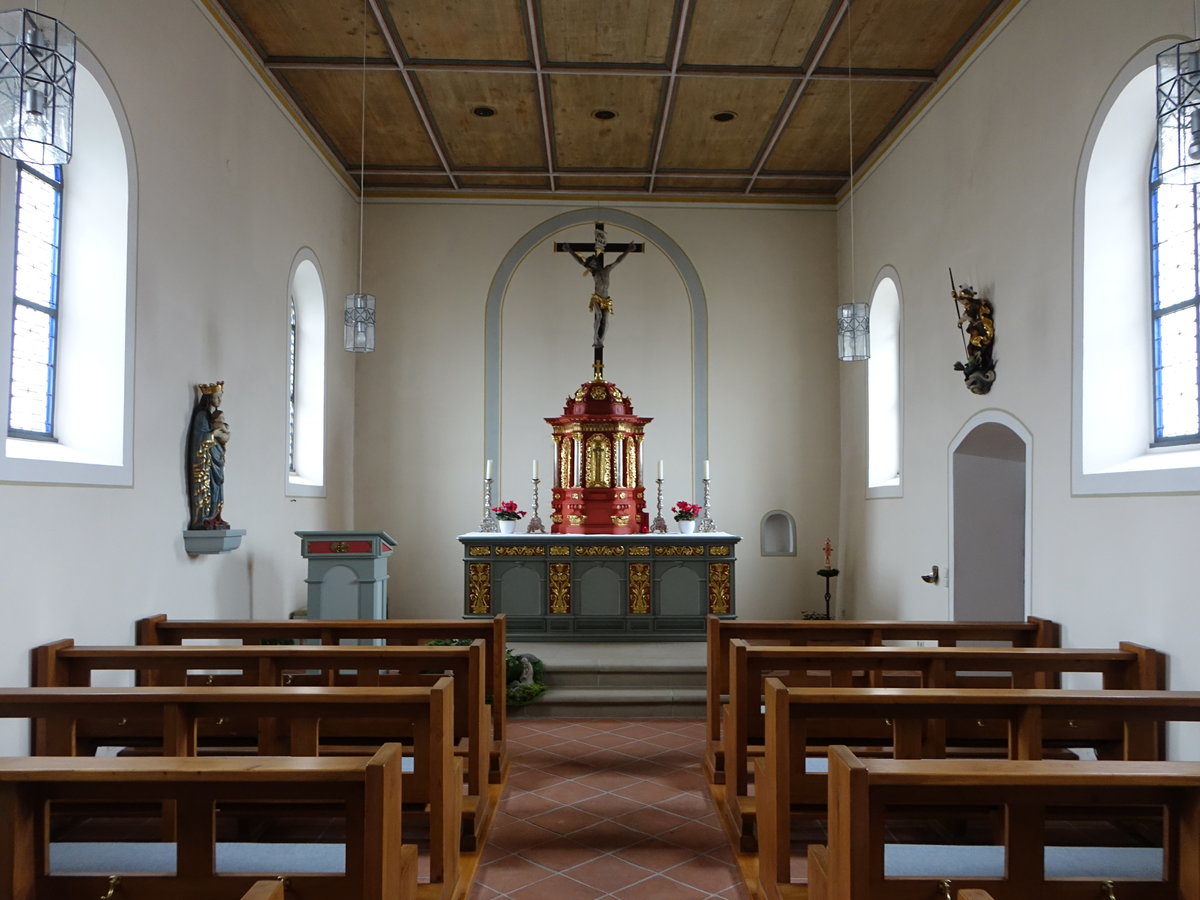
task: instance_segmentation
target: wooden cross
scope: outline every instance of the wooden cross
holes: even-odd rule
[[[603,340],[609,314],[612,310],[612,303],[609,294],[609,277],[612,269],[630,253],[644,253],[644,244],[635,242],[614,244],[608,244],[603,222],[595,222],[595,237],[593,243],[571,242],[554,242],[554,252],[569,252],[594,278],[594,290],[588,307],[594,314],[594,330],[593,337],[594,359],[593,367],[595,380],[603,380]],[[613,263],[606,265],[604,259],[605,252],[616,252],[620,254]]]

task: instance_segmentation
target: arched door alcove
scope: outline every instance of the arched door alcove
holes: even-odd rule
[[[950,446],[951,551],[950,556],[950,614],[954,621],[1022,621],[1029,612],[1029,561],[1031,466],[1031,435],[1019,421],[1005,413],[989,410],[976,415],[963,427]]]

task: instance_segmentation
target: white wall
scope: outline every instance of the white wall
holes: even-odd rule
[[[1192,33],[1192,4],[1183,0],[1030,0],[868,177],[856,196],[856,281],[866,284],[885,263],[896,267],[904,286],[904,497],[865,501],[865,377],[862,371],[845,367],[842,379],[843,509],[847,548],[842,585],[850,611],[862,617],[944,618],[946,588],[926,586],[916,577],[932,563],[945,563],[948,551],[947,447],[969,417],[988,408],[1006,411],[1033,435],[1031,612],[1063,622],[1066,645],[1113,646],[1122,638],[1152,645],[1171,654],[1170,685],[1182,689],[1200,689],[1200,669],[1191,638],[1200,622],[1195,601],[1200,569],[1194,535],[1200,500],[1195,495],[1072,497],[1070,491],[1072,325],[1072,259],[1076,177],[1087,131],[1109,84],[1138,50],[1164,35]],[[997,380],[985,398],[970,394],[951,365],[963,356],[945,272],[950,265],[959,281],[974,284],[995,306]],[[848,278],[848,209],[839,216],[841,279]]]
[[[0,484],[0,551],[4,574],[0,596],[0,685],[28,684],[28,650],[38,643],[69,636],[84,644],[130,642],[135,618],[162,611],[178,617],[280,616],[303,604],[305,568],[293,530],[352,525],[352,468],[337,463],[353,457],[353,360],[340,349],[340,296],[350,287],[356,256],[356,207],[351,196],[288,122],[200,10],[188,0],[112,0],[103,4],[71,4],[61,15],[106,68],[127,115],[137,158],[139,180],[134,475],[132,489]],[[330,294],[328,500],[284,497],[286,292],[290,264],[300,246],[310,246],[320,260]],[[180,535],[187,522],[184,447],[195,382],[225,379],[225,408],[233,428],[227,470],[225,519],[248,532],[238,552],[188,558]],[[19,752],[21,732],[0,725],[0,752]],[[102,385],[96,385],[96,403],[108,402]]]
[[[714,518],[721,529],[743,535],[737,571],[738,612],[746,616],[797,616],[801,610],[821,608],[820,545],[837,531],[837,394],[834,349],[834,245],[832,212],[691,207],[636,207],[628,210],[666,232],[695,266],[706,295],[709,319],[710,429]],[[367,208],[367,283],[379,299],[378,352],[365,359],[359,372],[356,515],[359,528],[384,528],[402,547],[390,566],[392,615],[459,615],[463,608],[462,548],[454,536],[475,529],[482,513],[484,306],[496,267],[525,233],[564,209],[556,205],[398,203]],[[591,315],[586,308],[592,285],[576,264],[543,243],[529,253],[514,274],[505,303],[500,495],[528,505],[530,460],[536,452],[543,466],[542,517],[549,524],[550,428],[542,419],[561,414],[564,398],[591,377]],[[657,247],[642,257],[630,256],[612,274],[611,291],[616,307],[606,342],[606,376],[632,397],[636,413],[656,419],[646,429],[647,476],[661,457],[666,463],[665,504],[693,496],[687,298],[678,276]],[[757,527],[765,511],[786,508],[798,521],[798,557],[760,558]],[[571,229],[562,239],[590,239],[586,229]],[[609,240],[634,236],[614,229]]]

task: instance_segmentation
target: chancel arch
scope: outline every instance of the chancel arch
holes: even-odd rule
[[[485,458],[497,461],[496,497],[527,497],[529,464],[525,447],[541,462],[543,515],[547,509],[553,447],[545,417],[561,414],[564,397],[592,377],[592,314],[587,310],[592,283],[566,253],[553,253],[553,242],[591,238],[594,222],[605,222],[610,242],[633,240],[647,243],[646,253],[628,256],[612,273],[611,288],[614,310],[605,341],[605,377],[629,393],[637,413],[658,420],[647,428],[643,479],[653,487],[654,467],[659,458],[667,458],[667,507],[680,497],[699,498],[702,461],[708,457],[708,402],[707,305],[698,273],[682,248],[661,227],[616,208],[585,208],[554,215],[523,235],[503,258],[492,280],[485,307]],[[647,491],[648,506],[653,507],[653,491]],[[519,428],[521,440],[511,439]]]

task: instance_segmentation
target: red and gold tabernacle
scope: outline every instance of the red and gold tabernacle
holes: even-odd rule
[[[599,377],[583,384],[565,403],[563,415],[545,420],[552,426],[556,452],[555,476],[552,497],[552,534],[610,534],[621,535],[645,533],[649,527],[642,480],[642,445],[645,425],[653,419],[634,415],[631,400],[616,385]]]

